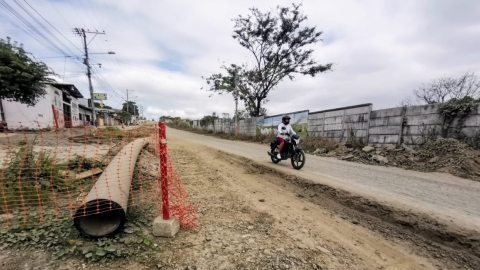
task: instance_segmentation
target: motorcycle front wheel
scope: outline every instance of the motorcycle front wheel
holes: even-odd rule
[[[294,154],[291,159],[291,163],[294,169],[299,170],[305,165],[305,154],[302,149]]]

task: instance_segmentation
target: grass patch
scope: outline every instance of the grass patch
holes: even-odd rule
[[[199,129],[193,128],[187,125],[180,125],[169,123],[168,126],[174,128],[199,134],[210,135],[218,138],[231,140],[235,140],[255,142],[259,143],[270,144],[271,140],[277,136],[273,132],[268,134],[260,134],[259,132],[254,136],[239,134],[236,137],[234,133],[215,132],[208,130]],[[300,145],[304,150],[309,151],[314,151],[319,148],[319,149],[324,148],[330,151],[337,149],[340,143],[332,139],[319,137],[307,136],[301,138]],[[361,143],[357,143],[355,144],[361,145]],[[351,139],[354,141],[354,138]]]

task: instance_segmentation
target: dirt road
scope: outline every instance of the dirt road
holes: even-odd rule
[[[223,140],[212,137],[195,134],[173,129],[168,129],[168,139],[183,139],[247,158],[285,173],[294,175],[336,188],[344,190],[388,204],[394,204],[405,208],[427,213],[447,221],[451,220],[456,223],[480,231],[480,182],[473,181],[456,177],[449,174],[439,173],[425,173],[390,167],[373,166],[338,160],[334,158],[329,158],[307,155],[307,163],[301,171],[294,171],[289,161],[284,161],[276,165],[272,163],[267,155],[268,146],[244,142]]]
[[[339,215],[335,207],[326,203],[313,202],[313,197],[301,195],[303,189],[287,183],[279,178],[253,166],[240,158],[176,137],[170,133],[169,154],[173,160],[187,192],[195,204],[199,206],[201,230],[199,235],[187,233],[178,235],[178,240],[189,243],[194,248],[182,249],[182,253],[168,252],[163,253],[172,262],[182,262],[194,269],[390,269],[441,269],[442,262],[434,258],[428,259],[416,254],[409,245],[400,239],[394,240],[385,238],[353,223]],[[184,269],[176,265],[173,269]]]
[[[207,236],[202,245],[205,254],[191,254],[191,258],[197,258],[196,266],[201,269],[217,268],[268,269],[286,269],[290,267],[294,269],[477,269],[480,265],[478,240],[478,230],[461,235],[454,232],[464,230],[456,226],[450,231],[447,226],[410,210],[403,212],[397,209],[425,200],[409,195],[410,190],[417,192],[421,187],[446,182],[450,189],[471,194],[477,183],[456,178],[448,175],[419,173],[387,168],[366,166],[329,159],[307,156],[308,164],[300,173],[304,177],[323,183],[318,190],[310,185],[304,185],[294,175],[300,172],[292,169],[290,164],[271,165],[266,154],[266,146],[230,141],[169,129],[167,133],[170,153],[176,165],[183,183],[194,202],[200,206],[202,231]],[[449,192],[437,187],[437,194],[424,199],[434,206],[427,214],[442,214],[444,208],[449,210],[448,216],[456,214],[455,207],[449,206],[441,207],[450,197],[443,198],[434,204],[435,197]],[[472,219],[462,224],[474,227],[473,220],[479,212],[478,205],[465,207],[464,201],[451,198],[464,216]],[[371,197],[395,206],[392,210],[386,206],[353,194],[367,194]],[[326,189],[332,180],[334,187],[343,187],[356,192],[343,197],[341,189]],[[400,217],[403,227],[394,222],[385,222],[385,217]],[[375,187],[374,180],[385,179],[386,184]],[[378,215],[368,207],[383,211],[385,216]],[[406,185],[417,180],[416,189]],[[207,255],[212,256],[210,260],[202,258]],[[369,179],[363,183],[357,179]],[[426,178],[427,184],[419,183]],[[408,178],[404,184],[398,182]],[[472,197],[470,203],[478,198]]]

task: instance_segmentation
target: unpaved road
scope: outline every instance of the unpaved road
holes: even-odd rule
[[[289,163],[272,164],[266,154],[267,146],[223,140],[168,128],[169,149],[186,189],[207,219],[199,220],[208,239],[215,239],[237,251],[239,246],[245,253],[229,259],[230,253],[214,249],[214,253],[224,255],[212,257],[213,268],[208,267],[197,257],[201,254],[192,254],[198,261],[197,265],[200,269],[215,269],[223,265],[225,269],[275,269],[279,264],[283,270],[286,265],[296,269],[480,269],[480,235],[476,229],[479,210],[478,197],[473,195],[479,190],[479,183],[443,174],[428,174],[393,168],[370,166],[339,161],[334,159],[307,156],[307,165],[300,171],[294,170]],[[242,216],[241,205],[247,205],[252,215],[264,216],[269,227],[266,234],[257,232],[257,217]],[[277,254],[277,262],[273,263],[269,252],[283,246]],[[235,225],[231,226],[232,218],[242,225],[240,235]],[[285,250],[291,260],[278,262]],[[322,184],[318,186],[303,183],[305,178]],[[252,233],[254,239],[237,241],[239,237],[250,239]],[[352,191],[346,196],[342,190]],[[205,186],[205,176],[210,184]],[[203,246],[212,244],[204,241]],[[181,151],[181,155],[171,153]],[[453,194],[464,197],[455,198]],[[301,180],[294,175],[301,175]]]
[[[307,155],[306,166],[300,171],[295,171],[288,160],[274,165],[266,153],[269,147],[265,145],[218,139],[213,137],[195,134],[170,128],[167,135],[169,139],[181,139],[190,141],[250,159],[263,165],[319,183],[344,190],[388,204],[392,204],[424,213],[430,214],[438,218],[480,231],[480,182],[464,179],[443,173],[426,173],[406,170],[398,168],[366,165],[338,160],[334,158],[330,158]]]
[[[363,227],[342,215],[348,215],[320,197],[303,195],[303,189],[284,181],[276,176],[254,166],[246,160],[178,137],[173,137],[170,132],[169,155],[173,160],[187,192],[194,204],[198,205],[199,221],[201,228],[198,234],[183,231],[176,241],[183,242],[181,252],[167,251],[162,254],[163,260],[170,262],[168,269],[210,269],[388,269],[454,269],[458,267],[447,258],[438,258],[424,254],[425,246],[420,243],[421,249],[416,249],[402,239],[386,238]],[[382,228],[394,235],[393,229],[387,227]]]

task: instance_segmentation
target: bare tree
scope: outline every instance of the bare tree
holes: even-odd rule
[[[313,27],[304,26],[307,22],[307,17],[301,10],[301,5],[292,4],[292,7],[277,7],[276,11],[263,12],[254,7],[250,9],[251,14],[244,16],[239,16],[233,20],[235,23],[234,32],[232,36],[243,47],[250,51],[253,57],[250,66],[246,64],[226,66],[222,65],[222,69],[227,70],[226,74],[214,74],[206,79],[210,91],[218,93],[235,93],[236,77],[238,82],[237,88],[239,98],[243,100],[250,116],[255,117],[265,113],[263,105],[268,102],[267,96],[279,83],[285,79],[293,80],[297,75],[308,75],[313,77],[318,74],[331,70],[332,63],[320,64],[314,59],[314,51],[313,46],[321,41],[322,32]]]
[[[454,98],[459,99],[467,97],[475,98],[475,99],[480,97],[480,77],[473,73],[468,72],[457,78],[449,77],[443,77],[433,80],[429,83],[421,86],[414,90],[414,95],[417,101],[428,104],[442,103]]]
[[[405,107],[418,105],[418,102],[413,98],[410,96],[408,97],[407,97],[401,101],[398,105],[398,107]]]

